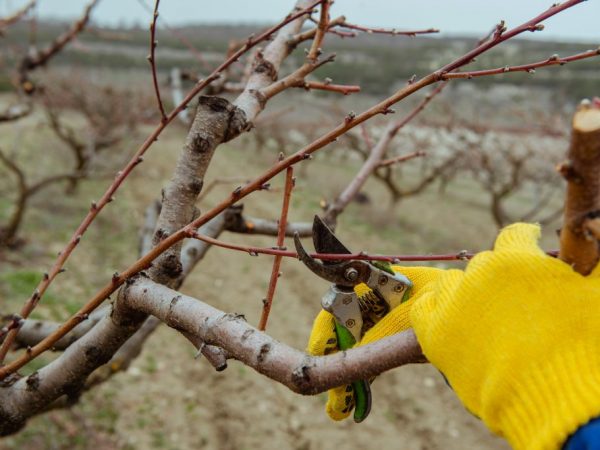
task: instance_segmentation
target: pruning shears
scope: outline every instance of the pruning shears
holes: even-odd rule
[[[314,273],[324,279],[333,283],[328,291],[321,299],[322,308],[334,315],[337,341],[340,350],[350,349],[363,335],[392,309],[408,299],[412,283],[406,276],[393,271],[390,264],[356,259],[344,260],[327,259],[319,261],[308,254],[301,243],[297,232],[294,237],[295,246],[301,261]],[[349,250],[342,244],[321,218],[315,216],[313,224],[312,234],[315,251],[320,254],[352,254]],[[355,404],[354,419],[357,423],[361,422],[368,416],[371,406],[370,384],[367,379],[352,383]],[[363,283],[371,290],[366,295],[358,296],[353,287]]]

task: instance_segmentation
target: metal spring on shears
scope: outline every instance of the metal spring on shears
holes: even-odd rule
[[[389,310],[387,303],[376,295],[372,290],[361,296],[357,298],[362,315],[372,314],[378,318],[383,317]]]

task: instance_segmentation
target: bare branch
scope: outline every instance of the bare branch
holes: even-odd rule
[[[469,79],[477,77],[519,72],[535,73],[535,69],[540,68],[558,65],[564,65],[571,62],[599,56],[600,54],[600,47],[597,49],[588,51],[565,57],[559,57],[558,55],[554,55],[545,60],[516,66],[507,66],[499,68],[473,71],[468,71],[448,73],[442,75],[441,78],[445,80],[464,78]]]
[[[281,213],[278,226],[277,245],[279,249],[283,248],[286,231],[288,213],[292,190],[294,186],[295,180],[293,176],[293,167],[289,167],[286,171],[285,188],[283,198],[283,204],[281,209]],[[266,297],[263,304],[263,308],[258,328],[259,330],[264,331],[266,327],[273,300],[278,279],[280,275],[280,270],[282,257],[278,254],[274,259],[270,280]],[[283,159],[283,153],[280,158]]]
[[[370,34],[383,34],[395,36],[405,36],[414,37],[418,35],[425,34],[439,33],[440,29],[432,28],[417,30],[400,30],[393,28],[390,29],[386,28],[373,28],[352,24],[347,22],[343,22],[340,26],[346,28],[363,32]]]
[[[399,156],[384,160],[379,163],[379,167],[384,167],[407,161],[415,158],[420,157],[426,156],[426,152],[422,151],[417,151],[404,155],[399,155]]]
[[[0,18],[0,32],[3,32],[5,28],[17,22],[24,16],[33,8],[36,6],[36,0],[31,0],[21,8],[9,16]]]
[[[167,120],[167,118],[161,97],[159,84],[158,83],[156,67],[155,52],[157,46],[156,33],[156,23],[159,15],[158,11],[160,0],[155,0],[155,4],[152,19],[150,26],[150,52],[148,58],[151,68],[152,77],[154,89],[158,104],[158,107],[161,115],[161,119],[163,122]]]
[[[598,175],[600,160],[600,106],[587,102],[581,104],[573,119],[571,143],[567,157],[567,161],[559,166],[559,171],[567,181],[567,193],[564,212],[564,224],[560,236],[560,258],[573,266],[576,271],[584,275],[590,274],[600,259],[600,249],[596,235],[597,223],[597,218],[600,214],[600,185]]]
[[[306,395],[311,395],[359,379],[370,378],[385,371],[405,364],[425,362],[416,338],[411,330],[391,336],[371,344],[327,356],[316,357],[305,354],[273,339],[249,325],[238,315],[224,313],[194,298],[188,297],[144,278],[140,279],[128,287],[127,300],[128,306],[155,316],[177,330],[182,330],[196,335],[204,341],[225,349],[230,357],[238,360],[262,374],[283,384],[295,392]]]
[[[393,263],[398,263],[402,261],[455,261],[471,259],[475,254],[464,250],[459,252],[450,254],[424,255],[381,255],[371,254],[364,252],[340,255],[341,254],[332,254],[310,253],[311,257],[326,260],[356,260],[383,261]],[[248,254],[251,256],[257,256],[260,254],[297,258],[298,254],[294,251],[290,251],[276,248],[267,248],[227,243],[199,233],[194,233],[192,237],[212,245],[232,250],[240,251]],[[554,255],[556,251],[548,251],[549,254]]]
[[[290,87],[294,87],[300,83],[304,83],[305,77],[322,65],[333,60],[335,55],[333,55],[320,62],[318,57],[322,54],[321,46],[325,36],[329,23],[329,10],[330,2],[327,0],[321,3],[321,9],[320,18],[311,47],[307,55],[306,61],[303,65],[287,76],[263,88],[261,92],[266,99],[269,99],[286,89]]]
[[[392,140],[400,130],[425,108],[429,102],[445,88],[447,82],[440,84],[428,94],[424,98],[411,112],[402,119],[398,121],[390,123],[386,128],[378,142],[371,147],[369,155],[366,160],[353,179],[334,201],[328,205],[325,213],[324,218],[329,224],[334,225],[338,216],[355,197],[362,188],[371,174],[381,165],[384,157]]]
[[[84,10],[82,17],[75,22],[68,31],[58,37],[45,49],[39,52],[25,56],[20,62],[18,71],[19,75],[19,84],[25,93],[29,94],[33,92],[35,88],[29,78],[28,74],[37,68],[46,64],[51,58],[57,54],[84,29],[90,19],[91,11],[95,7],[99,0],[92,0]]]
[[[360,92],[360,86],[354,85],[343,85],[333,84],[329,82],[303,81],[299,81],[292,87],[297,87],[302,88],[308,90],[314,89],[341,93],[344,95],[348,95],[352,93]]]

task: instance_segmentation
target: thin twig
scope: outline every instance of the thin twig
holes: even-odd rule
[[[167,118],[161,97],[159,83],[158,85],[155,55],[155,51],[158,43],[156,39],[156,25],[159,14],[158,11],[160,0],[156,0],[155,3],[152,19],[150,26],[150,52],[148,58],[151,68],[154,89],[158,104],[159,110],[161,115],[161,119],[163,122],[167,120]]]
[[[203,66],[203,67],[208,69],[210,68],[208,63],[200,51],[197,50],[186,37],[181,34],[177,29],[170,26],[167,22],[163,15],[160,18],[160,22],[164,28],[166,30],[183,44],[190,52]],[[150,14],[153,14],[153,9],[146,4],[144,0],[137,0],[140,5]]]
[[[277,243],[277,248],[282,249],[286,233],[287,219],[292,190],[294,186],[293,167],[289,167],[286,171],[285,186],[283,200],[278,228]],[[282,255],[276,255],[274,259],[272,269],[267,295],[264,301],[263,308],[258,328],[259,330],[264,331],[266,327],[273,300],[278,279],[280,275],[280,270]]]
[[[74,23],[68,31],[58,37],[44,50],[33,55],[28,55],[23,58],[19,66],[19,85],[23,88],[26,93],[31,93],[35,89],[29,78],[28,73],[41,66],[45,65],[51,58],[57,54],[84,29],[89,21],[92,10],[100,0],[92,0],[85,9],[82,17]]]
[[[372,28],[344,22],[340,26],[344,28],[352,29],[370,34],[384,34],[396,36],[406,36],[413,37],[422,34],[426,34],[439,33],[439,29],[432,28],[417,30],[398,30],[394,28]]]
[[[545,27],[540,23],[547,19],[586,0],[569,0],[562,3],[555,3],[548,9],[532,19],[512,29],[507,31],[503,22],[497,26],[496,31],[490,39],[482,43],[475,48],[464,55],[441,68],[436,73],[441,80],[444,75],[457,69],[471,62],[478,56],[505,41],[525,32],[533,32],[542,31]]]
[[[196,201],[199,202],[203,199],[207,197],[207,196],[213,189],[219,185],[223,184],[240,183],[247,181],[247,178],[237,177],[230,177],[228,178],[217,178],[212,180],[207,186],[203,188],[202,193],[198,196]]]
[[[384,167],[407,161],[414,158],[421,157],[426,155],[426,151],[416,151],[405,155],[402,155],[384,160],[379,163],[378,167]]]
[[[344,95],[348,95],[352,93],[360,92],[361,89],[360,86],[354,85],[344,85],[332,84],[327,82],[305,81],[300,81],[293,87],[305,88],[303,89],[309,90],[313,89],[322,90],[341,93]]]
[[[323,260],[358,260],[381,261],[396,263],[403,261],[455,261],[471,259],[475,254],[464,250],[457,253],[445,254],[419,255],[375,255],[364,252],[340,255],[341,254],[333,254],[311,253],[311,257]],[[297,258],[298,254],[294,251],[278,248],[269,248],[243,245],[224,242],[196,232],[191,237],[222,248],[243,252],[251,256],[256,256],[263,254],[276,256]]]
[[[321,66],[334,60],[335,55],[331,55],[320,61],[318,57],[322,54],[321,46],[329,24],[329,1],[324,1],[321,5],[321,11],[320,18],[311,47],[307,55],[306,62],[292,73],[274,83],[261,91],[265,99],[269,99],[288,88],[296,86],[300,83],[304,83],[306,76]]]
[[[445,83],[441,83],[425,96],[421,102],[408,114],[402,119],[396,122],[394,126],[391,128],[390,133],[392,133],[392,138],[401,129],[412,120],[439,94],[444,90],[448,83],[444,82]]]
[[[534,73],[537,68],[559,65],[564,65],[571,62],[598,56],[600,55],[600,47],[594,50],[590,50],[566,57],[560,57],[557,55],[553,55],[545,60],[516,66],[507,66],[499,68],[471,71],[455,72],[442,75],[442,79],[446,80],[464,78],[469,79],[477,77],[517,72],[523,72]]]
[[[13,24],[17,22],[34,7],[36,6],[36,0],[32,0],[20,9],[16,11],[11,15],[0,19],[0,31],[4,31],[2,29]]]
[[[478,252],[468,252],[466,249],[455,253],[422,255],[410,255],[406,254],[402,255],[380,255],[364,252],[345,254],[309,253],[312,258],[324,260],[355,260],[378,261],[388,262],[396,264],[402,262],[443,261],[462,261],[472,259]],[[246,253],[251,256],[257,256],[262,254],[286,257],[298,258],[297,252],[284,249],[249,246],[224,242],[199,233],[194,233],[191,237],[219,247]],[[558,254],[558,250],[549,250],[545,252],[550,256],[556,257]]]
[[[330,1],[326,0],[321,3],[320,18],[317,27],[315,36],[307,57],[307,58],[312,64],[316,63],[321,53],[321,46],[329,25],[329,13]]]

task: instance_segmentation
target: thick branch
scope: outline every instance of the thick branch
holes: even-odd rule
[[[600,215],[600,179],[598,175],[600,171],[600,107],[590,104],[582,104],[573,118],[571,143],[566,160],[558,169],[567,181],[567,193],[564,212],[564,225],[561,231],[560,240],[560,258],[573,266],[576,271],[584,275],[589,274],[597,264],[600,258],[599,240],[593,231],[595,227],[595,222]]]
[[[172,327],[198,336],[205,342],[224,348],[230,357],[240,361],[264,375],[283,384],[295,392],[306,395],[315,394],[358,379],[370,378],[390,369],[410,363],[424,362],[419,346],[412,331],[397,334],[371,344],[344,352],[322,357],[310,356],[275,340],[246,323],[241,316],[222,312],[194,298],[183,295],[164,286],[156,284],[145,278],[140,278],[127,289],[127,306],[155,316]]]

